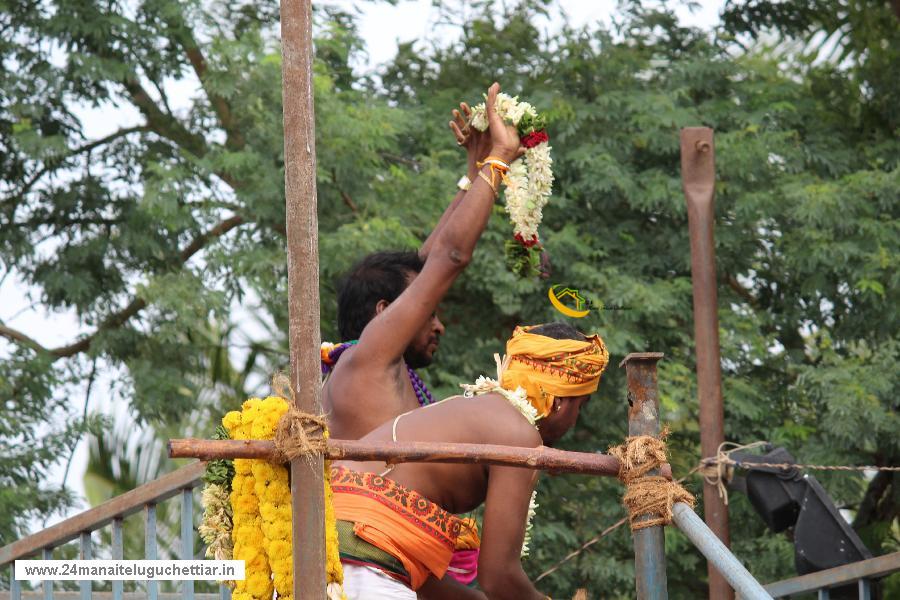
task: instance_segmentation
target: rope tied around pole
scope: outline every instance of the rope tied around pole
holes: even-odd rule
[[[716,488],[719,496],[727,507],[729,499],[727,488],[733,477],[735,461],[730,458],[730,454],[737,451],[753,449],[768,444],[764,441],[759,441],[744,445],[725,441],[718,446],[715,459],[710,461],[703,460],[698,468],[706,483]],[[725,450],[726,446],[731,449]]]
[[[327,448],[326,418],[322,415],[315,415],[303,412],[291,405],[279,421],[276,429],[274,441],[278,462],[289,462],[299,457],[308,457],[324,454]]]
[[[326,453],[328,435],[325,415],[316,415],[303,412],[296,407],[294,394],[287,376],[282,373],[278,373],[273,376],[271,385],[273,394],[289,400],[289,408],[282,416],[277,425],[274,439],[277,462],[289,462],[298,457],[310,457]]]
[[[694,497],[677,482],[670,481],[660,475],[649,475],[649,472],[660,468],[663,463],[667,462],[667,451],[664,439],[668,433],[665,429],[658,438],[650,436],[632,436],[627,438],[623,444],[611,447],[609,453],[620,461],[619,479],[627,486],[622,501],[627,511],[632,531],[671,523],[673,516],[672,509],[675,502],[683,502],[693,507],[695,502]]]
[[[728,506],[728,496],[727,485],[731,482],[735,470],[778,469],[786,472],[798,470],[814,470],[852,472],[877,471],[900,472],[899,466],[853,465],[826,465],[795,463],[780,463],[739,461],[731,458],[731,454],[735,452],[754,449],[769,445],[768,441],[758,441],[743,445],[733,442],[725,441],[720,444],[714,457],[702,458],[696,470],[700,472],[707,484],[715,486],[724,503]]]

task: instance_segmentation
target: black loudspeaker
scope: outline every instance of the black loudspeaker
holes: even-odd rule
[[[770,467],[750,467],[744,477],[734,477],[729,487],[745,493],[754,508],[772,532],[787,532],[792,535],[795,548],[795,566],[799,576],[871,558],[871,554],[855,532],[839,513],[830,497],[813,476],[801,474],[797,468],[785,469]],[[767,446],[765,455],[757,455],[744,452],[733,452],[730,457],[739,464],[749,467],[755,463],[796,464],[794,457],[786,449]],[[832,597],[840,597],[843,589],[832,589]]]

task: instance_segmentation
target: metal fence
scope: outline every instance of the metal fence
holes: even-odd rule
[[[890,554],[784,580],[766,585],[765,589],[775,598],[781,598],[814,592],[818,594],[818,600],[828,600],[830,596],[829,590],[855,583],[858,591],[858,600],[872,600],[872,580],[900,571],[900,551]]]
[[[133,600],[137,598],[152,600],[230,600],[229,587],[221,585],[217,594],[194,594],[194,581],[181,581],[181,594],[159,593],[159,582],[146,581],[146,593],[124,592],[124,581],[111,581],[112,592],[93,592],[91,581],[80,581],[78,592],[54,590],[52,581],[43,581],[41,591],[23,593],[20,581],[14,579],[14,561],[31,558],[52,560],[54,550],[74,540],[78,540],[78,559],[91,559],[93,555],[92,533],[111,527],[112,559],[124,559],[123,523],[126,517],[142,512],[144,516],[144,560],[158,559],[157,508],[164,501],[178,497],[180,504],[180,559],[192,559],[195,542],[193,490],[200,485],[206,462],[196,462],[114,498],[98,506],[6,546],[0,549],[0,568],[9,567],[9,593],[1,595],[14,600],[96,600]]]

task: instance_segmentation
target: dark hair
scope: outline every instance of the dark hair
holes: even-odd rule
[[[339,286],[338,299],[338,314],[337,318],[339,334],[343,341],[358,339],[365,327],[375,314],[375,307],[380,300],[393,301],[401,294],[408,284],[410,274],[421,272],[424,262],[417,252],[411,251],[373,252],[358,261],[345,276]]]
[[[579,341],[586,341],[586,337],[571,325],[563,322],[553,322],[535,326],[528,332],[534,334],[541,335],[555,339],[569,339]]]

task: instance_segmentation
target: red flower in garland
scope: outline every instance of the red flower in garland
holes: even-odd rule
[[[541,143],[549,141],[549,137],[545,129],[537,130],[520,137],[520,141],[525,148],[533,148]]]
[[[533,247],[539,243],[537,236],[532,236],[532,238],[526,241],[520,233],[516,233],[514,237],[518,241],[527,248]]]

